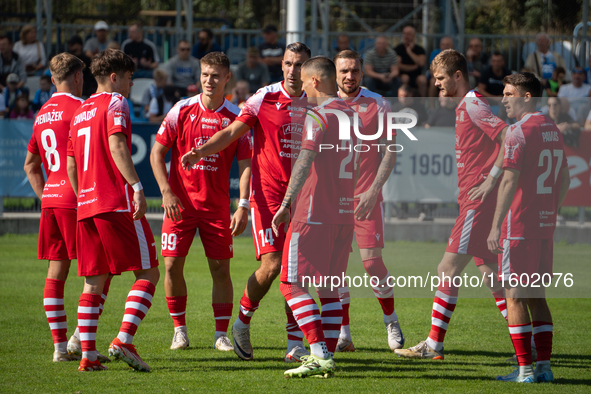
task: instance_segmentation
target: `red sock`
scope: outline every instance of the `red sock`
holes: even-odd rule
[[[443,346],[445,336],[451,316],[456,307],[458,292],[458,288],[450,284],[449,281],[444,281],[444,284],[439,286],[434,299],[432,314],[432,326],[429,334],[428,341],[429,346],[436,350],[440,350]]]
[[[260,302],[253,302],[246,296],[245,292],[241,299],[240,304],[240,309],[239,318],[245,325],[249,325],[252,317],[254,313],[258,308]]]
[[[366,271],[370,276],[379,278],[379,283],[372,282],[372,286],[374,293],[378,300],[382,308],[384,315],[389,316],[394,312],[394,305],[393,286],[388,286],[388,279],[390,275],[385,265],[381,256],[365,260],[363,260],[363,264]]]
[[[342,326],[346,326],[350,324],[349,316],[350,298],[349,288],[347,286],[338,289],[338,293],[340,302],[342,307]]]
[[[186,312],[187,296],[176,296],[172,297],[166,297],[167,304],[170,315],[172,317],[175,329],[177,327],[186,326],[186,319],[185,321]]]
[[[228,327],[232,314],[233,307],[233,303],[212,303],[213,310],[214,314],[215,324],[215,335],[216,341],[219,336],[223,335],[227,335]]]
[[[335,353],[336,348],[338,341],[343,314],[342,307],[339,299],[335,297],[331,298],[326,298],[321,296],[320,300],[322,307],[321,315],[322,327],[328,352]]]
[[[307,340],[309,344],[311,344],[325,341],[320,313],[317,305],[307,290],[296,285],[282,282],[280,285],[280,289],[292,311],[295,318],[300,328]]]
[[[506,301],[504,297],[504,292],[505,291],[502,290],[492,293],[494,298],[495,298],[496,304],[501,313],[505,319],[506,320],[508,320],[507,314],[507,310]]]
[[[111,280],[112,278],[109,276],[106,281],[104,285],[102,294],[101,298],[101,302],[99,307],[100,309],[99,316],[101,315],[104,309],[104,304],[106,301],[108,293],[110,288]]]
[[[530,322],[526,324],[521,324],[513,325],[509,324],[509,330],[512,342],[514,346],[519,367],[520,366],[532,365],[531,345],[532,327]]]
[[[96,350],[96,335],[100,311],[99,307],[101,300],[101,296],[97,294],[86,293],[82,293],[79,302],[77,318],[78,318],[78,325],[82,352],[90,352]]]
[[[287,337],[288,341],[298,341],[298,342],[303,340],[304,335],[299,326],[294,316],[293,312],[290,310],[286,312],[287,321],[286,325]]]
[[[152,299],[155,292],[155,286],[147,280],[137,280],[133,285],[127,298],[123,320],[118,337],[123,342],[128,344],[132,343],[133,337],[136,333],[138,327],[148,311],[152,304]]]
[[[537,352],[537,361],[549,361],[551,357],[553,336],[553,322],[532,321],[533,331],[533,336]]]
[[[45,282],[44,295],[43,303],[46,315],[52,335],[54,344],[67,342],[67,323],[66,312],[64,308],[64,290],[65,282],[60,280],[47,278]]]

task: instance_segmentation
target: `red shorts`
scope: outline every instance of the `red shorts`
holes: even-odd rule
[[[76,238],[77,212],[75,209],[55,208],[43,208],[41,212],[38,245],[38,258],[41,260],[69,260],[76,259]]]
[[[289,250],[283,254],[281,274],[281,282],[301,283],[304,276],[318,280],[325,276],[336,276],[340,278],[347,271],[348,260],[354,232],[354,225],[329,224],[325,225],[310,225],[299,222],[292,222],[287,234],[288,242],[286,246]]]
[[[451,235],[448,241],[446,252],[469,255],[474,256],[476,265],[480,265],[484,263],[491,263],[496,264],[497,258],[493,253],[488,250],[487,239],[490,232],[496,207],[496,193],[494,197],[492,194],[498,192],[496,187],[484,202],[476,201],[468,201],[460,206],[460,213],[452,230]]]
[[[507,283],[512,276],[518,278],[523,274],[528,275],[530,279],[529,283],[536,279],[540,279],[545,274],[553,275],[553,239],[534,239],[514,240],[502,239],[501,244],[504,252],[498,256],[499,270],[499,280],[502,280],[504,275],[504,282]],[[531,275],[538,273],[539,277],[536,275]]]
[[[183,219],[176,222],[164,216],[162,228],[161,243],[162,248],[161,250],[162,256],[169,257],[185,257],[188,253],[197,231],[199,228],[199,235],[204,248],[206,257],[215,260],[223,260],[233,258],[233,241],[230,226],[230,217],[223,215],[225,219],[214,219],[200,218],[193,216],[188,216],[186,209],[183,213]]]
[[[384,223],[383,216],[384,218],[383,203],[381,202],[377,202],[369,218],[370,219],[359,221],[355,219],[354,231],[357,244],[360,249],[384,248]],[[355,199],[354,208],[356,209],[359,201]]]
[[[154,237],[145,216],[140,220],[134,221],[131,213],[115,212],[108,212],[80,220],[77,227],[78,263],[79,276],[94,276],[108,273],[116,275],[126,271],[143,270],[159,266]]]
[[[253,238],[255,246],[257,260],[260,260],[262,255],[273,252],[282,252],[284,247],[286,236],[283,224],[279,229],[279,234],[276,238],[272,228],[272,221],[275,214],[280,207],[280,203],[269,203],[269,206],[259,206],[255,203],[251,201],[251,215]]]

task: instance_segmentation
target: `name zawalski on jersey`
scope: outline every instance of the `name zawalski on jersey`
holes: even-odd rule
[[[75,117],[74,121],[74,125],[78,124],[78,123],[92,119],[96,114],[98,108],[94,108],[94,109],[87,111],[82,112]]]
[[[41,114],[37,117],[35,121],[35,125],[41,125],[39,124],[50,123],[50,124],[53,122],[62,121],[63,111],[51,111],[53,112],[49,112]]]

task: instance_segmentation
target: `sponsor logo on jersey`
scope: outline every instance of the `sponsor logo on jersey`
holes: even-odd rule
[[[63,111],[51,111],[53,112],[49,112],[38,115],[36,119],[35,120],[35,125],[38,125],[46,123],[50,123],[54,122],[61,121],[63,116]]]
[[[196,115],[194,114],[190,114],[191,122],[193,122],[196,117]]]
[[[283,135],[294,134],[296,134],[302,136],[303,130],[303,125],[296,123],[290,123],[282,126]]]
[[[203,118],[202,117],[201,122],[205,123],[216,124],[220,124],[219,119],[213,118],[214,119],[207,118]]]
[[[493,114],[492,113],[489,117],[481,119],[485,122],[489,123],[490,126],[494,128],[495,127],[502,121],[501,119],[497,117]]]
[[[124,127],[128,127],[126,125],[125,113],[121,111],[114,111],[114,124],[117,125]]]
[[[455,134],[455,145],[458,146],[460,145],[460,138],[458,134]]]

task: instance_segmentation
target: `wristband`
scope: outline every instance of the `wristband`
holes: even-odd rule
[[[248,209],[250,208],[250,203],[248,199],[240,199],[238,206],[239,207],[245,208]]]
[[[503,173],[503,169],[498,167],[495,165],[494,165],[490,172],[490,176],[491,176],[496,179]]]
[[[131,185],[134,191],[134,192],[138,192],[142,190],[143,190],[143,186],[142,186],[141,182],[138,182],[136,183],[132,185]]]
[[[281,204],[281,206],[289,209],[291,205],[289,202],[283,201]]]

